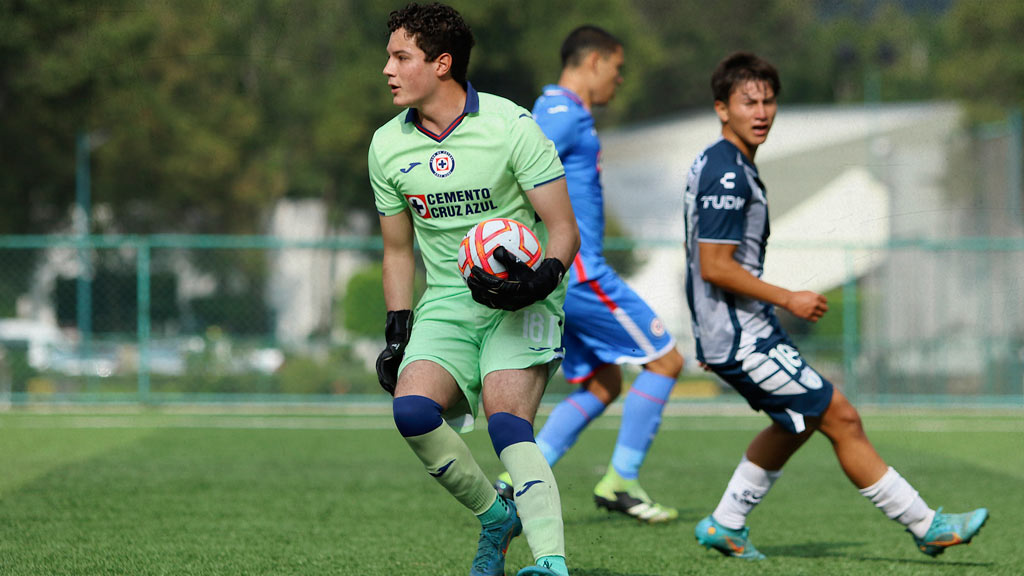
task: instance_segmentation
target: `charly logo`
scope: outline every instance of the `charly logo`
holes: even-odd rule
[[[720,184],[726,189],[734,189],[736,185],[735,183],[736,173],[734,172],[726,172],[720,180]]]
[[[444,178],[448,176],[454,171],[455,165],[454,157],[447,151],[443,150],[439,150],[430,157],[429,163],[430,169],[434,175],[440,178]]]

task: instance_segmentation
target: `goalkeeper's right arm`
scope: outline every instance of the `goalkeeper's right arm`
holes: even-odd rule
[[[413,229],[409,211],[406,210],[391,216],[380,216],[380,221],[383,244],[383,267],[382,284],[387,310],[411,309],[413,294],[413,283],[415,268],[413,245]]]
[[[412,318],[411,312],[415,266],[413,247],[413,230],[409,211],[403,211],[396,215],[380,217],[381,230],[384,249],[382,283],[386,306],[388,311],[385,326],[386,347],[377,358],[376,368],[379,382],[383,389],[393,395],[397,384],[398,370],[404,356],[404,350],[411,334]]]

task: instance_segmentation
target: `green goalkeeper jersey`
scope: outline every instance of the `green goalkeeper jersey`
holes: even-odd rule
[[[564,171],[553,143],[546,137],[527,110],[503,98],[476,91],[468,84],[464,113],[441,134],[435,134],[419,125],[415,109],[405,110],[375,132],[368,153],[369,174],[378,212],[386,217],[410,209],[416,238],[426,267],[428,288],[466,288],[457,265],[458,248],[465,233],[478,222],[492,218],[510,218],[526,224],[535,232],[543,245],[547,244],[547,232],[524,192],[564,177]]]

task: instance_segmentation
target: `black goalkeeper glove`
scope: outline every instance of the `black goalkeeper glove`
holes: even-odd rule
[[[563,264],[557,258],[548,258],[542,261],[538,269],[534,270],[511,254],[504,247],[500,246],[494,250],[494,258],[505,265],[508,272],[508,279],[501,279],[488,273],[475,265],[467,282],[475,301],[492,308],[513,311],[521,309],[545,298],[558,287],[566,270]]]
[[[387,311],[385,333],[387,346],[379,355],[376,362],[376,369],[379,383],[383,389],[393,396],[396,388],[399,367],[404,356],[404,351],[410,338],[412,322],[412,310],[407,310]]]

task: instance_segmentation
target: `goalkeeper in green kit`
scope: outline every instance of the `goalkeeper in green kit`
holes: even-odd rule
[[[369,149],[368,164],[384,244],[383,287],[387,308],[386,347],[376,362],[380,383],[392,396],[395,425],[428,471],[454,498],[479,518],[482,528],[470,576],[504,574],[505,553],[512,538],[523,532],[537,562],[518,575],[567,575],[560,501],[553,473],[534,441],[533,419],[547,382],[560,363],[565,271],[579,248],[579,237],[557,152],[526,110],[502,98],[476,91],[465,78],[474,37],[456,10],[440,4],[410,5],[390,14],[387,64],[383,70],[395,104],[405,109],[376,131]],[[477,268],[465,282],[457,266],[457,248],[468,229],[485,218],[512,218],[532,228],[545,248],[545,258],[534,271],[499,247],[494,256],[510,270],[504,281]],[[481,399],[494,449],[513,480],[514,501],[499,496],[457,432],[470,431]],[[419,245],[427,273],[427,290],[413,312],[414,236]]]

